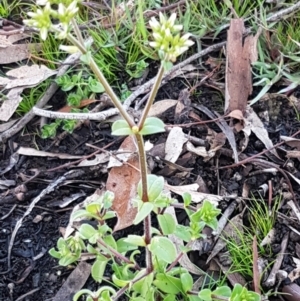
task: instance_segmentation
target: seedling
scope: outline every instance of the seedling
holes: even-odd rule
[[[243,232],[236,228],[235,229],[235,234],[237,235],[237,239],[229,239],[223,238],[226,240],[228,249],[232,260],[232,265],[231,269],[232,271],[241,273],[246,279],[252,279],[253,275],[253,255],[252,244],[254,234],[257,238],[258,252],[259,257],[267,257],[270,255],[271,251],[270,245],[261,246],[261,243],[274,227],[276,219],[277,211],[279,207],[281,198],[276,196],[272,208],[269,208],[267,204],[262,200],[253,198],[253,204],[248,208],[249,212],[249,227],[243,227]]]
[[[144,235],[130,235],[117,241],[106,221],[116,216],[111,207],[115,195],[107,190],[104,195],[75,213],[70,217],[73,221],[79,218],[96,220],[97,225],[93,226],[87,223],[83,223],[73,236],[65,240],[59,239],[56,250],[51,248],[50,254],[59,259],[60,264],[67,265],[77,261],[85,251],[96,256],[91,271],[93,279],[98,283],[102,283],[105,270],[109,263],[113,272],[110,280],[111,284],[102,286],[95,292],[84,289],[76,293],[73,300],[77,301],[82,295],[86,295],[88,301],[116,300],[126,293],[130,300],[143,301],[165,300],[169,301],[182,300],[204,301],[221,300],[235,301],[242,300],[260,301],[260,296],[236,284],[232,291],[228,286],[218,287],[214,290],[206,289],[199,291],[193,291],[194,279],[187,269],[180,266],[179,262],[182,256],[190,250],[191,243],[202,238],[202,230],[206,226],[216,229],[217,225],[217,217],[221,212],[212,204],[206,200],[200,208],[193,207],[191,197],[189,193],[183,194],[183,208],[186,212],[189,221],[188,225],[177,225],[172,216],[164,210],[172,205],[177,201],[163,192],[164,184],[164,178],[148,174],[143,136],[147,135],[164,132],[164,124],[160,119],[147,116],[162,80],[164,71],[171,68],[173,62],[193,44],[188,33],[181,35],[182,25],[175,24],[177,14],[173,14],[168,18],[160,14],[159,21],[153,17],[149,23],[153,33],[153,40],[148,44],[157,51],[161,64],[156,80],[140,119],[137,123],[131,118],[122,105],[94,60],[92,44],[84,42],[82,35],[74,18],[78,11],[78,1],[59,2],[58,6],[52,6],[57,0],[40,0],[43,7],[30,14],[31,19],[24,22],[28,25],[39,29],[42,39],[46,39],[49,31],[54,31],[57,39],[67,39],[73,46],[61,46],[61,49],[71,52],[78,51],[82,52],[81,61],[89,66],[119,112],[123,119],[114,122],[112,126],[112,134],[118,136],[132,136],[137,146],[138,150],[141,180],[137,188],[137,195],[134,201],[137,208],[137,214],[134,220],[134,225],[144,223]],[[187,243],[182,250],[178,252],[170,237],[172,233]],[[142,251],[145,256],[145,261],[141,264],[137,262],[135,256]],[[157,215],[158,227],[154,228],[151,223],[153,214]],[[68,87],[75,88],[74,79]],[[76,37],[71,33],[71,29],[75,32]],[[51,24],[54,18],[56,24]]]

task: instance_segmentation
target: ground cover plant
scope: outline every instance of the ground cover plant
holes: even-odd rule
[[[142,236],[132,235],[116,241],[112,234],[112,230],[106,225],[106,220],[115,216],[114,212],[110,210],[114,197],[113,193],[107,191],[102,198],[87,205],[84,210],[79,210],[72,216],[73,220],[84,217],[95,219],[98,223],[97,229],[88,224],[82,224],[75,235],[65,240],[59,239],[57,246],[58,250],[51,249],[49,254],[60,259],[60,264],[66,266],[80,259],[83,250],[95,255],[96,259],[92,267],[92,275],[95,281],[101,283],[107,264],[110,264],[113,271],[112,280],[115,286],[121,288],[117,291],[114,286],[103,286],[95,292],[84,289],[76,293],[73,300],[77,300],[83,294],[88,295],[87,300],[116,300],[124,294],[128,295],[130,300],[175,300],[179,298],[186,300],[239,300],[247,299],[257,301],[261,298],[257,293],[249,291],[240,285],[236,285],[233,290],[226,286],[218,287],[214,290],[205,289],[198,292],[193,290],[193,277],[187,270],[177,265],[180,259],[194,241],[201,237],[201,232],[206,225],[216,231],[217,225],[216,217],[220,214],[220,210],[208,201],[204,201],[203,206],[199,209],[191,206],[191,197],[188,193],[184,195],[184,207],[190,220],[189,226],[177,226],[171,214],[163,212],[176,201],[163,193],[164,178],[148,174],[143,136],[158,133],[164,131],[164,124],[160,119],[147,116],[156,95],[164,72],[172,67],[173,62],[195,42],[189,41],[190,34],[179,36],[183,25],[175,25],[176,14],[172,14],[168,19],[161,13],[158,20],[153,17],[150,21],[150,25],[153,31],[153,41],[148,44],[157,50],[161,61],[161,66],[159,70],[153,87],[144,109],[139,123],[135,123],[124,109],[94,60],[91,51],[91,44],[85,44],[78,26],[74,18],[78,10],[77,1],[73,1],[67,6],[59,2],[57,11],[53,9],[51,1],[47,1],[43,8],[38,9],[36,13],[28,13],[31,19],[23,21],[27,24],[40,29],[42,39],[46,41],[48,32],[54,30],[58,39],[67,39],[74,46],[60,46],[61,49],[72,53],[78,51],[82,53],[81,60],[90,67],[99,81],[99,83],[89,76],[88,87],[97,87],[92,91],[100,93],[104,88],[123,118],[113,123],[112,128],[112,134],[119,136],[130,135],[134,137],[138,150],[140,173],[141,180],[137,188],[138,194],[135,200],[138,211],[133,223],[137,224],[144,222],[144,232]],[[67,78],[60,78],[60,83],[65,91],[71,89],[76,85],[78,89],[74,95],[80,98],[72,101],[74,106],[79,104],[84,83],[77,83],[81,78],[80,72],[77,77]],[[178,253],[174,244],[167,236],[174,233],[186,242],[185,249]],[[145,259],[145,266],[141,267],[136,263],[134,256],[139,253],[138,247],[144,247]],[[151,216],[152,212],[156,213],[159,225],[158,229],[152,228]],[[69,32],[69,26],[72,22],[76,37]],[[52,24],[51,17],[59,19],[60,24]],[[134,251],[128,258],[127,251]]]
[[[12,108],[22,118],[15,124],[2,122],[7,127],[0,136],[3,152],[1,174],[1,234],[0,260],[4,262],[6,270],[1,270],[0,300],[28,299],[82,300],[283,300],[288,293],[295,298],[297,292],[299,247],[297,229],[298,184],[297,128],[298,44],[296,11],[300,5],[287,1],[280,3],[265,1],[214,1],[206,0],[163,3],[159,1],[98,3],[79,1],[41,1],[25,3],[20,14],[26,25],[5,18],[0,30],[8,48],[3,52],[12,54],[18,47],[30,49],[21,63],[28,67],[41,66],[39,71],[28,68],[24,73],[8,73],[9,69],[20,70],[7,61],[1,71],[1,85],[5,106],[12,101],[12,82],[17,79],[23,100]],[[242,43],[246,48],[249,32],[258,33],[254,38],[258,59],[245,69],[231,64],[230,55],[235,54],[235,59],[247,55],[233,47],[232,31],[240,32],[241,22],[241,16],[246,27]],[[239,94],[240,103],[234,103],[234,78],[229,76],[240,70],[245,71],[238,76],[238,85],[246,88],[245,74],[251,69],[255,93]],[[8,37],[24,32],[35,35],[14,45]],[[29,123],[30,118],[40,115],[49,118],[38,122]],[[4,3],[7,15],[20,9]],[[9,120],[3,113],[7,109],[1,107],[0,120]],[[12,139],[8,138],[20,130],[20,123],[23,130]],[[0,56],[2,65],[8,56]],[[127,207],[120,211],[118,204]],[[227,32],[227,45],[223,42]]]

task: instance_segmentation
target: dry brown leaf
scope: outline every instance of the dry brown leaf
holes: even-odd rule
[[[180,127],[173,127],[169,133],[166,141],[165,148],[165,160],[167,160],[173,163],[175,163],[179,157],[182,151],[184,143],[188,140]]]
[[[91,99],[83,99],[85,100],[81,100],[79,105],[77,106],[65,106],[58,110],[58,112],[63,112],[67,113],[71,112],[72,109],[77,108],[82,108],[87,106],[93,103],[98,102],[101,100]]]
[[[76,156],[63,153],[55,153],[37,150],[33,148],[25,147],[21,147],[17,150],[16,154],[17,153],[20,155],[30,156],[45,157],[55,157],[61,159],[79,159],[83,157],[81,156]]]
[[[243,120],[244,117],[242,111],[237,109],[238,110],[234,110],[230,112],[227,116],[240,120]]]
[[[45,80],[49,77],[56,74],[57,72],[56,70],[52,70],[44,65],[33,65],[29,66],[25,65],[18,68],[10,70],[6,73],[7,77],[0,77],[0,86],[4,86],[6,90],[19,87],[33,87],[37,85]]]
[[[224,133],[223,132],[219,133],[217,133],[211,129],[209,128],[208,127],[207,140],[210,145],[210,150],[208,151],[208,155],[209,157],[213,157],[215,155],[216,151],[220,149],[224,145],[226,141],[226,137]]]
[[[293,282],[300,277],[300,259],[293,257],[292,257],[294,262],[296,266],[295,270],[294,268],[288,275],[288,278]]]
[[[5,131],[12,127],[19,119],[20,118],[16,119],[15,119],[5,123],[0,124],[0,133]]]
[[[31,52],[39,52],[41,49],[41,44],[25,43],[21,43],[14,45],[13,44],[13,43],[24,39],[30,36],[23,34],[16,34],[14,35],[10,35],[6,36],[4,35],[0,35],[0,64],[8,64],[20,61],[26,59],[30,57]]]
[[[150,109],[148,116],[151,117],[159,117],[166,111],[177,104],[178,101],[177,100],[169,99],[163,99],[165,100],[158,101],[153,104]]]
[[[198,184],[194,184],[178,186],[174,186],[166,184],[165,183],[165,188],[177,194],[182,196],[184,194],[183,193],[187,192],[191,194],[192,202],[196,203],[200,203],[205,200],[207,200],[216,205],[223,199],[221,196],[210,194],[202,193],[197,191],[199,187],[199,185]]]
[[[86,282],[91,273],[91,265],[83,261],[81,261],[72,272],[64,282],[63,284],[52,300],[53,301],[68,301],[70,300],[70,296],[72,296],[82,288]]]
[[[11,70],[6,73],[7,77],[0,77],[0,86],[3,86],[5,90],[10,90],[6,96],[6,98],[2,105],[0,109],[0,120],[5,121],[9,120],[9,119],[15,111],[22,99],[21,94],[23,89],[36,86],[37,85],[45,80],[49,77],[57,73],[57,71],[50,69],[43,65],[36,65],[28,66],[26,65],[21,67]]]
[[[106,185],[106,189],[113,192],[115,196],[113,203],[112,208],[116,213],[118,218],[117,224],[115,226],[114,231],[120,230],[127,227],[131,226],[136,215],[137,209],[133,205],[133,198],[135,198],[137,194],[137,185],[140,180],[139,164],[139,160],[136,151],[137,151],[135,142],[133,137],[129,136],[123,142],[119,148],[126,151],[132,153],[131,157],[127,161],[127,162],[121,166],[112,168],[109,173]]]
[[[256,136],[265,146],[270,152],[278,158],[280,159],[280,158],[277,153],[276,149],[274,149],[273,143],[269,137],[268,132],[264,126],[264,125],[260,119],[251,107],[248,106],[246,111],[244,120],[245,122],[245,127],[243,130],[245,134],[249,137],[251,132],[253,132]]]
[[[291,301],[299,301],[300,299],[300,286],[295,283],[291,283],[291,284],[283,286],[282,291],[284,294],[286,300]]]
[[[285,144],[289,145],[291,147],[296,148],[299,152],[300,150],[300,139],[288,137],[286,136],[280,136],[280,139],[283,141],[285,141]]]
[[[103,153],[99,154],[96,154],[94,159],[86,159],[80,162],[77,166],[79,167],[90,166],[94,166],[96,165],[105,163],[109,161],[110,155],[107,153]]]
[[[9,91],[5,98],[6,98],[3,102],[0,108],[0,120],[3,121],[8,121],[15,111],[22,100],[22,97],[20,96],[23,91],[23,88],[14,88]]]

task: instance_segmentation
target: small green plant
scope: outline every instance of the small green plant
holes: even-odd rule
[[[0,4],[0,16],[4,18],[10,17],[12,12],[22,4],[20,0],[12,0],[14,1],[6,0],[2,0]]]
[[[187,193],[183,195],[182,209],[186,212],[189,221],[188,225],[177,225],[173,217],[164,210],[175,204],[176,200],[163,193],[164,183],[164,178],[148,174],[143,136],[147,135],[164,132],[164,124],[160,119],[147,116],[157,93],[165,70],[169,70],[179,55],[186,51],[193,43],[190,39],[190,34],[181,35],[182,26],[175,24],[177,15],[173,14],[168,18],[161,14],[158,21],[153,17],[149,23],[153,33],[153,40],[148,44],[157,51],[161,64],[148,100],[142,113],[140,120],[136,123],[127,112],[122,105],[93,58],[92,44],[84,42],[83,38],[74,18],[78,10],[77,1],[68,2],[64,4],[60,0],[57,9],[51,4],[57,4],[56,0],[42,0],[44,7],[30,14],[31,19],[25,21],[26,24],[38,28],[42,39],[46,39],[49,31],[54,31],[58,39],[67,39],[73,46],[61,46],[61,49],[72,52],[78,50],[82,53],[81,61],[89,66],[119,112],[123,119],[114,122],[112,126],[112,134],[118,136],[132,136],[136,143],[138,149],[139,163],[141,179],[137,187],[137,195],[134,201],[137,208],[137,214],[133,222],[135,225],[144,223],[143,235],[132,235],[116,240],[111,229],[106,221],[116,216],[111,207],[115,195],[107,190],[104,195],[94,202],[88,204],[85,208],[74,213],[71,219],[93,219],[97,223],[95,227],[88,223],[83,223],[73,236],[64,240],[60,239],[57,244],[57,249],[51,249],[50,254],[59,259],[60,265],[68,265],[79,260],[85,251],[96,256],[91,271],[93,279],[101,285],[100,289],[94,292],[84,289],[76,293],[73,299],[75,301],[85,294],[87,301],[102,301],[116,300],[125,294],[131,301],[178,300],[205,301],[219,300],[238,301],[250,300],[259,301],[261,296],[238,285],[231,290],[228,286],[218,287],[214,290],[206,289],[200,291],[193,291],[194,280],[191,274],[179,264],[181,257],[190,250],[190,246],[194,241],[203,237],[202,230],[206,226],[216,229],[217,225],[217,218],[221,211],[208,201],[204,201],[202,207],[198,208],[192,206],[191,195]],[[66,90],[78,87],[78,78],[69,78],[61,82]],[[168,235],[175,235],[187,243],[179,252]],[[113,272],[108,285],[102,285],[107,267]],[[145,259],[144,263],[137,262],[137,255],[143,252]],[[152,227],[152,215],[157,215],[158,227]],[[71,34],[71,23],[76,36]],[[59,21],[52,25],[53,18]]]
[[[23,98],[18,107],[16,111],[17,114],[22,115],[23,115],[30,111],[32,108],[38,101],[46,91],[50,83],[50,79],[48,79],[37,86],[30,89],[24,90],[26,91],[22,94]]]
[[[224,238],[227,243],[227,247],[232,260],[232,271],[241,273],[246,279],[252,279],[253,275],[253,251],[252,247],[253,237],[256,236],[258,248],[258,253],[259,257],[269,258],[271,251],[270,245],[261,245],[262,241],[269,235],[271,230],[274,228],[276,219],[277,211],[279,208],[281,197],[275,197],[272,208],[270,209],[263,199],[259,199],[253,198],[252,205],[248,207],[249,213],[249,227],[243,227],[242,231],[236,228],[235,229],[236,238]]]

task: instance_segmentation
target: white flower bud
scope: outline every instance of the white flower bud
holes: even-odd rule
[[[158,31],[160,28],[160,24],[156,19],[155,17],[152,17],[149,22],[149,24],[153,31]]]
[[[175,32],[178,32],[182,30],[183,29],[183,25],[174,25],[172,29],[174,33]]]
[[[58,8],[58,13],[60,17],[61,17],[65,16],[66,10],[65,6],[63,5],[65,4],[59,3]]]
[[[163,37],[158,33],[154,32],[153,35],[155,41],[159,42],[163,41]]]
[[[40,30],[40,35],[42,40],[46,40],[48,33],[48,29],[44,27],[43,26]]]
[[[166,23],[166,19],[164,15],[160,12],[159,15],[160,22],[161,24],[165,24]]]
[[[48,2],[48,0],[37,0],[36,4],[39,5],[43,6],[47,4]]]
[[[76,46],[71,46],[61,45],[60,44],[59,49],[64,51],[70,54],[76,53],[79,52],[79,48]]]
[[[172,13],[167,22],[169,27],[172,28],[174,26],[176,18],[176,13]]]

